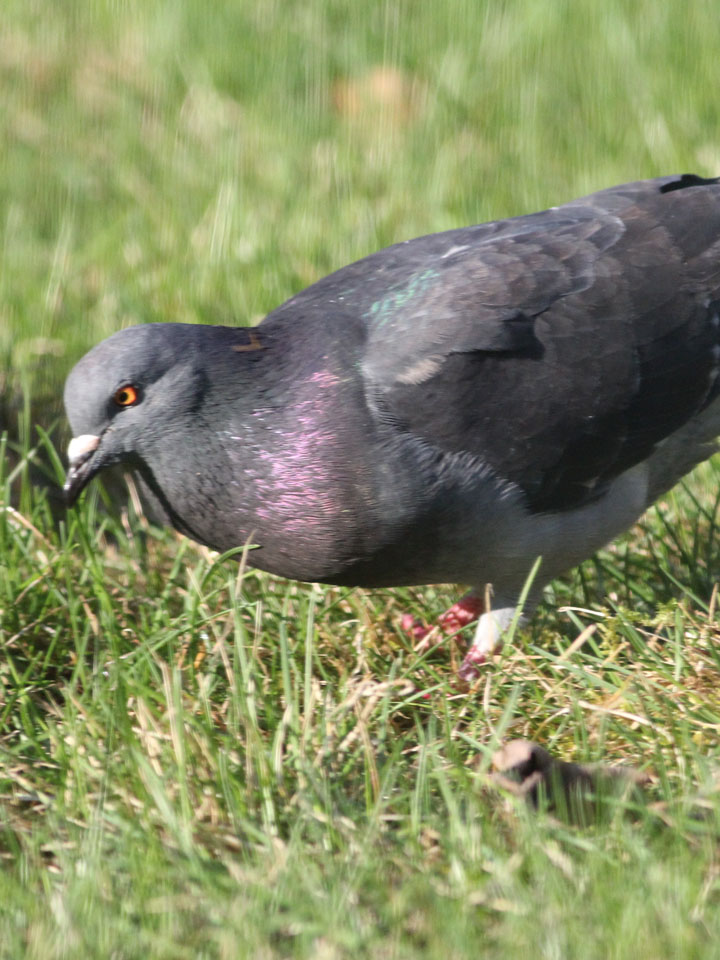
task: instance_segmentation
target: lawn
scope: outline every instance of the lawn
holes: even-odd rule
[[[420,656],[398,628],[403,612],[436,617],[459,592],[456,588],[362,591],[284,582],[206,550],[151,524],[119,476],[93,488],[67,513],[58,495],[68,434],[61,403],[64,376],[87,348],[122,326],[150,321],[248,324],[328,271],[392,242],[420,234],[535,210],[617,182],[669,173],[720,174],[718,3],[515,0],[214,2],[5,0],[0,28],[0,201],[4,227],[0,274],[0,958],[139,958],[505,958],[691,958],[720,956],[720,657],[717,591],[720,461],[704,464],[619,541],[547,590],[545,604],[467,695],[453,683],[460,645]],[[610,802],[596,821],[574,826],[494,786],[489,774],[497,743],[513,736],[535,739],[563,759],[628,763],[652,775],[644,798]]]

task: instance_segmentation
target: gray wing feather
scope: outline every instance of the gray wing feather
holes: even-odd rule
[[[537,344],[534,321],[558,300],[591,287],[596,277],[596,264],[603,251],[616,242],[625,229],[622,220],[585,204],[506,222],[494,231],[476,228],[439,235],[413,273],[399,277],[397,283],[383,290],[365,311],[369,334],[362,370],[370,381],[382,387],[395,383],[419,383],[433,375],[448,355],[473,351],[500,353],[531,351]],[[439,237],[444,238],[445,251],[436,248]]]
[[[615,476],[649,456],[655,445],[699,412],[717,394],[720,341],[717,318],[720,293],[720,187],[713,183],[692,190],[662,191],[670,178],[619,187],[544,213],[505,222],[472,238],[472,230],[450,237],[454,249],[445,259],[428,261],[375,301],[366,312],[368,336],[363,366],[369,401],[383,417],[442,452],[470,454],[524,491],[532,510],[566,509],[596,497]]]

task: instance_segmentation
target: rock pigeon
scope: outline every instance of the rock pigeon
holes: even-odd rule
[[[687,174],[621,185],[535,214],[424,236],[389,247],[341,269],[291,298],[254,328],[162,323],[125,328],[93,348],[70,372],[63,397],[73,432],[65,492],[70,504],[96,473],[117,462],[131,467],[176,530],[220,552],[253,542],[252,564],[287,578],[366,587],[463,582],[474,588],[449,617],[453,625],[481,615],[460,675],[470,680],[511,622],[530,569],[541,556],[541,569],[528,594],[525,612],[533,610],[547,581],[581,562],[633,523],[654,500],[714,450],[720,421],[720,181]],[[492,584],[492,605],[483,607],[487,584]]]

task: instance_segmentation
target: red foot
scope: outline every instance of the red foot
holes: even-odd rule
[[[467,594],[440,616],[435,626],[428,626],[410,614],[405,614],[401,621],[401,628],[412,638],[417,648],[422,649],[428,645],[437,635],[439,640],[441,635],[449,636],[454,634],[464,627],[478,619],[483,611],[483,603],[481,599],[473,594]],[[422,642],[427,640],[427,644]]]
[[[479,666],[486,663],[487,659],[485,654],[471,647],[468,651],[458,671],[458,675],[459,679],[470,684],[474,682],[480,675]]]
[[[402,617],[401,628],[413,639],[416,651],[424,651],[434,642],[439,642],[443,636],[453,635],[464,627],[478,619],[483,612],[484,606],[482,600],[477,596],[471,593],[463,597],[438,618],[437,622],[432,628],[410,614],[406,614]],[[486,654],[470,646],[458,671],[458,680],[471,685],[480,677],[479,667],[488,661]]]
[[[468,594],[457,602],[443,614],[439,618],[438,622],[445,634],[450,635],[478,619],[483,611],[483,603],[480,598],[472,594]]]
[[[404,615],[401,620],[401,629],[413,639],[413,641],[418,642],[424,639],[430,631],[430,627],[422,623],[419,619],[408,613]]]

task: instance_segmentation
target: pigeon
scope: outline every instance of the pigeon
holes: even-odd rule
[[[430,235],[392,245],[330,274],[285,302],[254,328],[157,322],[123,329],[89,350],[68,375],[63,398],[73,433],[65,491],[69,505],[96,474],[113,464],[126,464],[175,530],[220,552],[251,543],[254,566],[296,580],[366,587],[464,583],[472,589],[447,615],[451,629],[480,616],[459,677],[472,681],[514,620],[529,573],[540,557],[539,570],[526,594],[523,616],[530,616],[548,582],[583,561],[630,526],[648,506],[714,450],[720,419],[720,180],[684,174],[616,186],[538,213]]]

